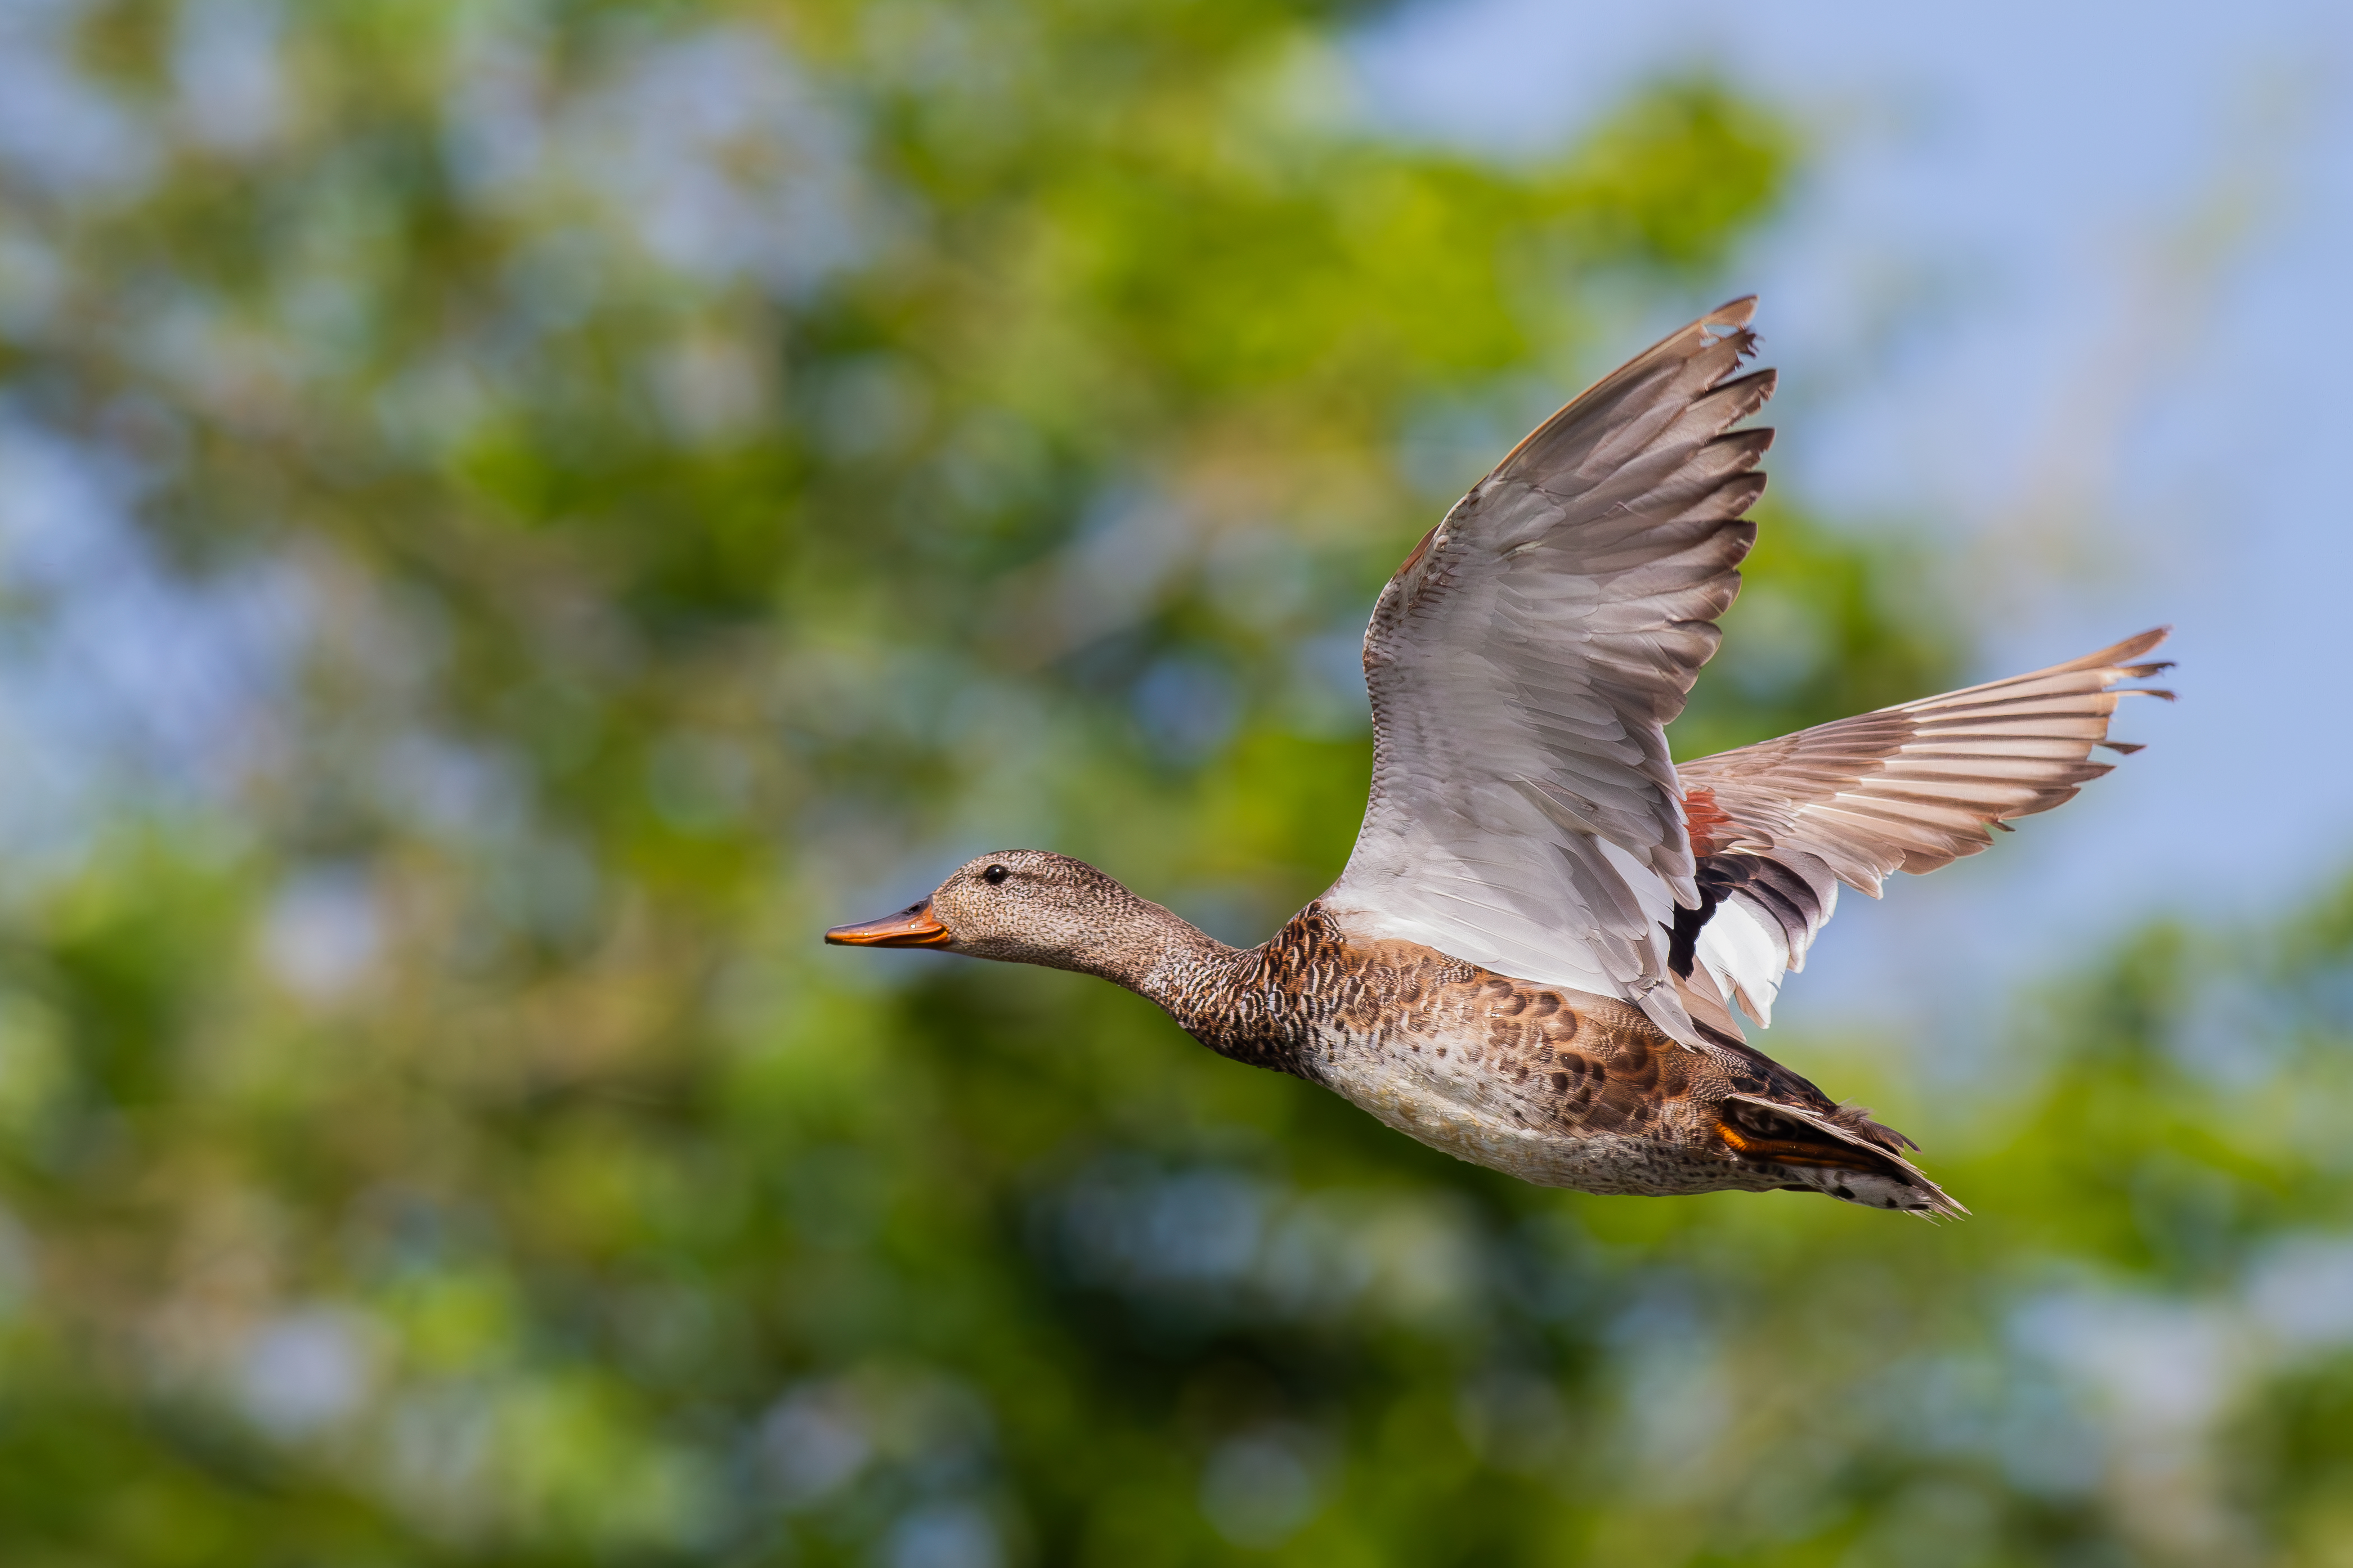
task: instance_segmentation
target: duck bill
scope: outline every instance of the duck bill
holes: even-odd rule
[[[864,922],[838,926],[826,931],[825,940],[828,944],[902,948],[944,946],[954,939],[947,927],[934,915],[929,899],[897,913]]]

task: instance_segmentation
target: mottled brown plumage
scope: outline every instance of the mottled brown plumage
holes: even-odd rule
[[[1445,1152],[1539,1184],[1658,1196],[1724,1189],[1814,1188],[1880,1206],[1952,1213],[1959,1210],[1899,1154],[1905,1140],[1830,1100],[1811,1083],[1737,1042],[1711,1040],[1696,1051],[1667,1039],[1638,1008],[1617,999],[1516,981],[1411,943],[1353,942],[1314,903],[1259,948],[1221,952],[1147,991],[1196,1038],[1222,1055],[1285,1071],[1335,1089],[1398,1131]]]
[[[1669,1039],[1636,1007],[1620,999],[1515,980],[1413,943],[1353,938],[1318,904],[1311,904],[1261,947],[1228,946],[1082,861],[1039,850],[1013,850],[978,858],[952,875],[927,901],[886,919],[828,932],[829,941],[860,945],[926,946],[1092,973],[1146,995],[1205,1046],[1234,1060],[1293,1075],[1335,1090],[1399,1131],[1455,1156],[1538,1184],[1599,1193],[1662,1195],[1719,1190],[1808,1189],[1876,1207],[1954,1215],[1962,1211],[1900,1154],[1907,1142],[1737,1040],[1710,1037],[1696,1049]]]

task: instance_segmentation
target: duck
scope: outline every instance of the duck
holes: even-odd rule
[[[1773,430],[1747,424],[1776,389],[1775,371],[1755,368],[1754,296],[1726,303],[1633,357],[1540,424],[1421,537],[1377,596],[1362,647],[1374,741],[1367,805],[1351,855],[1335,881],[1259,947],[1230,946],[1082,860],[1038,848],[980,855],[902,911],[826,931],[833,945],[926,949],[1091,974],[1145,996],[1217,1055],[1320,1084],[1420,1143],[1535,1184],[1614,1196],[1788,1190],[1931,1218],[1968,1214],[1915,1163],[1915,1142],[1768,1057],[1749,1041],[1849,888],[1876,899],[1893,872],[1924,873],[1986,849],[2010,821],[2058,806],[2137,747],[2107,734],[2121,698],[2173,693],[2136,684],[2172,666],[2147,659],[2169,631],[2160,626],[2066,662],[1677,764],[1666,740],[1738,590]]]

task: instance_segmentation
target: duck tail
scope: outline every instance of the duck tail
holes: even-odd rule
[[[1911,1213],[1925,1217],[1967,1217],[1968,1211],[1935,1184],[1900,1151],[1918,1146],[1902,1134],[1875,1122],[1861,1107],[1841,1107],[1826,1113],[1756,1095],[1737,1093],[1725,1096],[1717,1129],[1725,1144],[1743,1160],[1773,1164],[1788,1173],[1797,1186],[1864,1206]]]

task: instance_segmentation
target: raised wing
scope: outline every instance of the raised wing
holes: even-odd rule
[[[1411,940],[1514,977],[1629,998],[1674,1037],[1697,1042],[1670,968],[1669,932],[1677,908],[1702,901],[1663,729],[1721,638],[1714,621],[1733,600],[1755,526],[1739,520],[1765,486],[1757,467],[1771,431],[1726,432],[1770,396],[1771,371],[1730,379],[1752,346],[1753,300],[1740,300],[1683,329],[1600,382],[1533,432],[1422,541],[1382,593],[1366,634],[1364,658],[1375,724],[1375,764],[1368,806],[1351,860],[1324,902],[1352,931]]]
[[[1851,718],[1685,763],[1680,769],[1700,900],[1676,913],[1670,961],[1694,1014],[1722,1027],[1709,1003],[1731,1000],[1765,1025],[1785,973],[1801,968],[1808,946],[1833,911],[1841,881],[1876,898],[1892,871],[1926,872],[1984,849],[2008,820],[2054,808],[2112,767],[2088,759],[2095,745],[2127,753],[2139,748],[2105,738],[2118,700],[2136,693],[2170,699],[2170,691],[2116,688],[2121,680],[2147,678],[2170,665],[2137,662],[2166,638],[2160,627],[2063,665]]]

